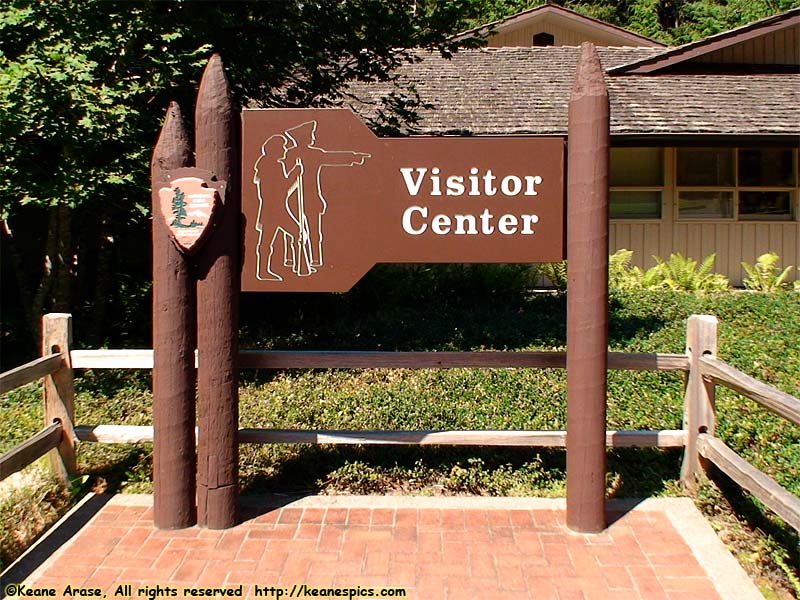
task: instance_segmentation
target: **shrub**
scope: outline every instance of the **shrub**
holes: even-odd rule
[[[660,287],[677,291],[698,292],[703,293],[724,291],[730,288],[730,284],[726,276],[711,271],[716,255],[713,253],[705,258],[699,266],[696,260],[685,257],[679,253],[672,253],[668,261],[654,256],[657,264],[643,275],[643,281],[647,281],[647,288],[655,288]]]
[[[640,289],[642,285],[641,271],[636,267],[631,268],[630,264],[633,256],[633,251],[623,248],[609,256],[609,288],[620,290]]]
[[[745,262],[740,263],[748,276],[743,282],[746,288],[761,292],[774,292],[786,288],[787,284],[786,280],[793,266],[787,266],[779,275],[778,270],[779,256],[774,252],[768,252],[758,257],[755,266]]]
[[[685,292],[706,293],[724,291],[730,288],[729,282],[725,276],[710,271],[715,259],[715,253],[706,257],[698,267],[697,261],[684,257],[680,254],[671,254],[669,260],[665,261],[657,256],[653,257],[657,264],[646,271],[636,266],[631,267],[633,251],[626,249],[621,249],[609,256],[609,288],[615,290],[654,289],[666,289]],[[542,266],[541,273],[550,280],[557,291],[564,292],[567,288],[567,260],[556,263],[549,263]]]

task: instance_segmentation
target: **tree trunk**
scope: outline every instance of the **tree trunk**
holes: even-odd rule
[[[60,203],[53,209],[56,214],[56,254],[51,259],[55,266],[54,274],[55,278],[55,285],[51,311],[68,313],[73,310],[72,283],[74,264],[74,252],[72,244],[72,232],[71,228],[72,216],[71,209],[65,204]],[[54,235],[52,229],[50,235]]]
[[[47,309],[50,305],[49,299],[54,285],[54,271],[57,267],[53,259],[57,256],[58,242],[58,214],[54,206],[48,210],[48,230],[41,275],[36,291],[30,306],[31,324],[37,343],[41,336],[40,325],[40,317],[47,312]]]
[[[91,339],[96,343],[103,343],[108,322],[109,304],[114,302],[114,292],[112,288],[113,274],[113,261],[114,239],[108,232],[109,227],[106,216],[101,222],[95,237],[97,251],[96,274],[94,286],[94,291],[91,295],[92,318],[90,327],[91,331]]]
[[[16,241],[12,230],[8,222],[3,221],[2,231],[4,251],[8,252],[18,287],[23,314],[33,348],[39,348],[41,337],[40,321],[42,315],[50,311],[63,312],[71,312],[74,308],[73,296],[74,252],[72,245],[72,210],[65,204],[59,204],[48,209],[47,234],[44,251],[33,260],[27,260]],[[32,269],[34,265],[42,270]]]
[[[19,296],[20,307],[22,311],[22,319],[21,325],[20,338],[27,337],[26,353],[35,351],[39,347],[40,341],[40,329],[38,315],[34,309],[34,297],[27,274],[28,270],[19,249],[12,229],[7,221],[3,219],[2,224],[3,251],[9,258],[16,282]]]

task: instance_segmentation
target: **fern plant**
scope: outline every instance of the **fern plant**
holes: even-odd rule
[[[567,261],[561,261],[559,262],[543,264],[540,273],[547,278],[558,292],[565,292],[567,288]]]
[[[641,271],[636,267],[630,267],[633,251],[626,249],[621,249],[609,256],[609,288],[621,290],[627,290],[641,288]]]
[[[619,290],[648,289],[652,290],[661,289],[699,293],[698,294],[724,291],[730,288],[730,283],[724,275],[712,272],[715,254],[708,255],[699,265],[696,260],[685,257],[679,253],[671,254],[668,261],[653,255],[656,265],[645,270],[637,266],[630,267],[634,251],[621,249],[609,256],[609,288]],[[545,263],[539,273],[549,279],[555,289],[561,293],[567,290],[567,261],[556,263]]]
[[[793,267],[789,265],[778,274],[779,266],[778,268],[779,257],[777,253],[773,252],[768,252],[758,257],[755,265],[744,262],[740,263],[748,276],[743,282],[746,288],[761,292],[774,292],[786,288],[787,284],[786,280]]]
[[[713,253],[705,258],[699,266],[696,260],[684,257],[681,253],[675,253],[670,255],[669,261],[665,261],[658,257],[653,257],[657,262],[652,278],[660,281],[657,286],[673,290],[705,293],[710,292],[724,291],[730,287],[728,279],[723,275],[711,272],[716,255]]]
[[[664,269],[658,264],[646,270],[641,269],[638,267],[633,267],[631,271],[632,276],[637,283],[638,288],[651,290],[665,287],[664,282],[665,276]],[[658,260],[656,256],[654,259]]]

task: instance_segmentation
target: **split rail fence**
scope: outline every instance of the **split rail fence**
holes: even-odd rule
[[[800,399],[761,382],[717,359],[717,318],[697,314],[688,319],[686,354],[636,353],[608,352],[608,369],[683,371],[686,375],[683,430],[607,430],[607,447],[632,447],[685,448],[681,477],[685,485],[692,485],[700,471],[713,464],[791,526],[800,532],[800,499],[746,461],[714,435],[715,416],[714,395],[715,385],[726,386],[796,425],[800,425]],[[75,369],[153,369],[153,350],[70,350],[71,328],[70,314],[47,314],[43,321],[43,357],[0,375],[0,395],[44,377],[45,428],[0,457],[0,481],[49,453],[53,473],[65,480],[76,475],[75,442],[124,443],[153,442],[153,426],[75,425],[73,373]],[[566,368],[566,353],[560,352],[338,352],[245,351],[240,354],[240,368],[273,369],[312,368]],[[466,431],[387,431],[239,429],[239,443],[382,444],[566,447],[567,431],[504,431],[488,430]]]

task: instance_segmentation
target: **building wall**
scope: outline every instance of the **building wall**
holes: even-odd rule
[[[800,61],[800,25],[781,29],[699,57],[695,62],[709,63],[798,65]]]
[[[643,268],[649,268],[655,264],[652,255],[667,259],[671,253],[679,253],[699,261],[712,253],[717,253],[713,270],[726,276],[733,285],[740,286],[745,273],[741,267],[742,261],[754,264],[758,256],[772,250],[780,255],[782,268],[789,265],[800,266],[800,246],[798,242],[798,222],[776,223],[686,223],[676,223],[670,226],[664,224],[612,221],[610,228],[610,242],[611,252],[624,248],[634,251],[633,264]],[[790,279],[798,279],[796,269]]]
[[[488,47],[531,47],[534,34],[543,32],[554,35],[554,46],[578,46],[585,41],[589,41],[599,46],[643,46],[644,44],[595,28],[591,28],[567,18],[554,15],[544,15],[529,21],[516,27],[509,27],[489,38]]]
[[[676,148],[667,148],[664,153],[665,167],[665,186],[662,193],[662,218],[649,220],[629,219],[610,220],[610,246],[611,253],[623,248],[634,251],[633,264],[642,268],[649,268],[655,264],[653,255],[666,260],[671,253],[678,253],[699,261],[711,253],[717,253],[713,271],[726,275],[733,285],[740,286],[745,275],[740,262],[755,263],[758,256],[772,250],[780,255],[782,268],[789,265],[800,266],[800,189],[794,192],[793,221],[772,222],[716,220],[680,220],[676,218],[675,163]],[[792,272],[790,280],[799,279],[800,272],[795,268]]]

